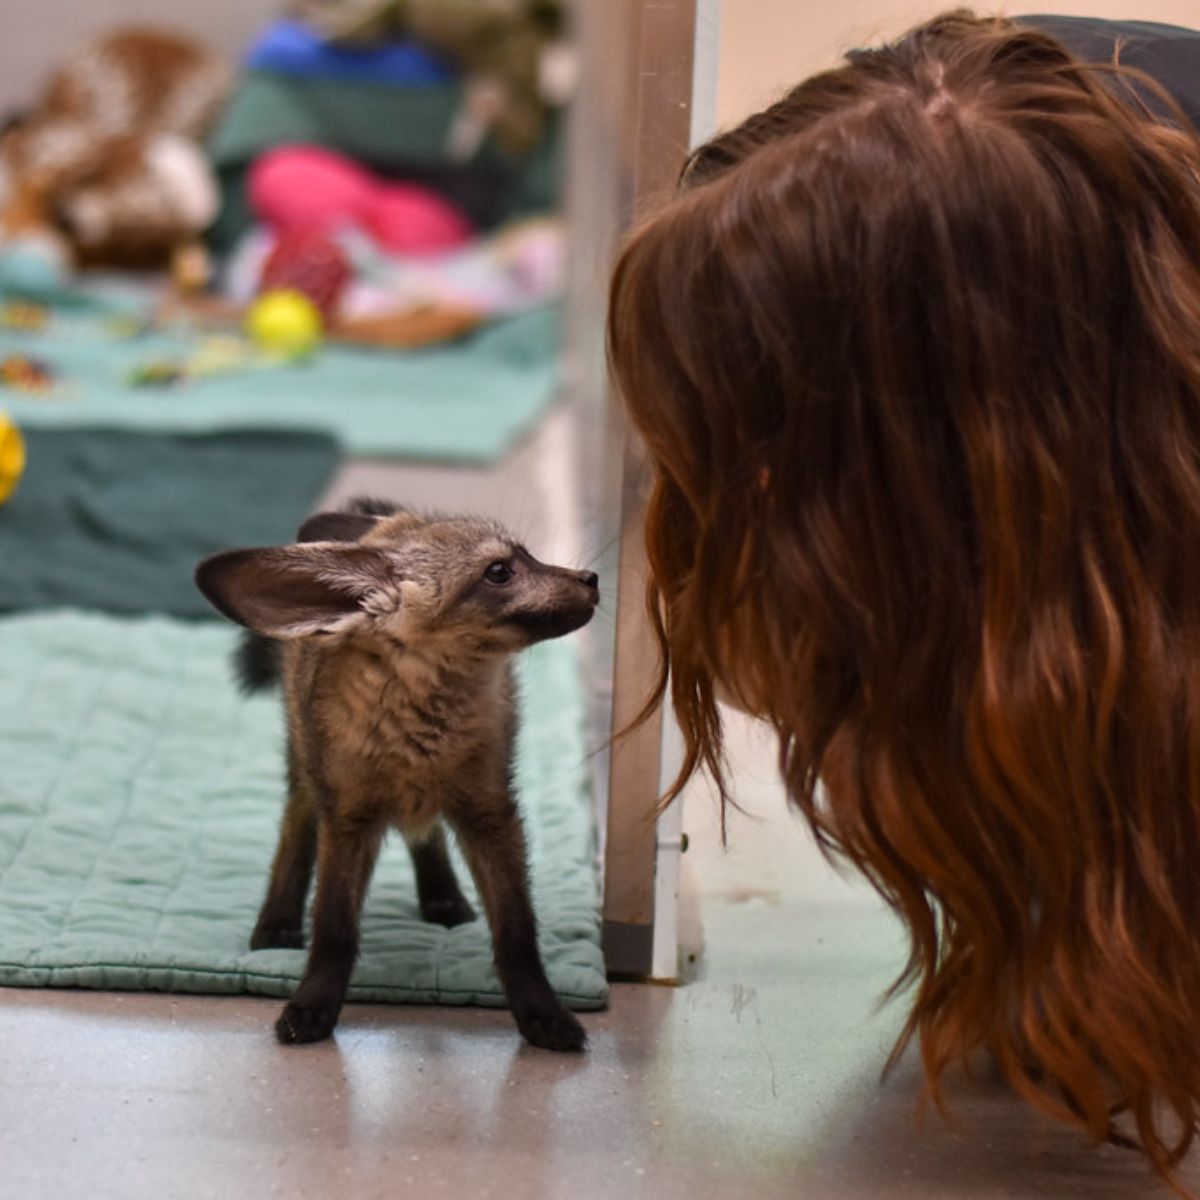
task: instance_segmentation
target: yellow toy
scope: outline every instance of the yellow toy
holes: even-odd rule
[[[320,312],[311,300],[298,291],[287,289],[267,291],[251,305],[246,317],[246,332],[263,351],[295,358],[307,356],[313,352],[321,341],[323,328]]]
[[[16,426],[4,414],[0,413],[0,504],[4,503],[15,490],[24,471],[26,456],[24,439]]]

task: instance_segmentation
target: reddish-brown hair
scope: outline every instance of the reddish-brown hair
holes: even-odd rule
[[[718,693],[723,687],[774,724],[787,788],[825,849],[855,863],[909,926],[913,951],[901,980],[915,995],[901,1047],[916,1034],[934,1100],[944,1071],[985,1046],[1021,1095],[1099,1138],[1130,1136],[1167,1180],[1192,1141],[1200,1105],[1200,146],[1181,118],[1154,118],[1142,103],[1151,85],[1079,63],[1053,39],[1029,28],[952,13],[816,78],[691,157],[678,192],[629,239],[612,282],[609,339],[614,374],[658,473],[647,521],[651,608],[664,652],[659,697],[669,688],[687,743],[683,780],[704,764],[723,787]]]

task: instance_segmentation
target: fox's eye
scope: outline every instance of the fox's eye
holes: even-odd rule
[[[510,581],[513,575],[511,567],[506,562],[499,561],[489,564],[484,573],[484,578],[489,584],[502,585]]]

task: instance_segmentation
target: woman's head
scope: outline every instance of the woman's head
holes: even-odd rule
[[[1151,119],[1138,99],[1150,87],[1077,62],[1052,39],[1019,26],[952,13],[812,81],[691,156],[678,192],[629,240],[613,279],[609,337],[613,371],[657,472],[647,525],[652,607],[689,752],[684,777],[703,762],[720,775],[720,724],[714,697],[722,686],[775,724],[789,788],[826,847],[849,855],[910,924],[916,999],[908,1033],[919,1033],[930,1078],[985,1044],[1023,1094],[1107,1137],[1114,1104],[1130,1107],[1137,1137],[1161,1172],[1184,1146],[1153,1107],[1164,1100],[1189,1138],[1200,1101],[1200,1061],[1193,1049],[1200,990],[1200,622],[1200,146],[1180,125]]]

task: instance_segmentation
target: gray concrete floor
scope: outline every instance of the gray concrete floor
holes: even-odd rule
[[[269,1029],[279,1003],[272,1000],[0,989],[0,1199],[331,1196],[663,1198],[798,1197],[810,1200],[1029,1198],[1118,1200],[1165,1196],[1130,1154],[1093,1148],[1031,1113],[986,1075],[953,1089],[957,1126],[914,1118],[920,1079],[911,1056],[881,1085],[879,1075],[903,1013],[876,1003],[904,957],[898,929],[866,888],[831,871],[786,809],[770,746],[756,726],[732,717],[730,740],[737,790],[749,814],[730,819],[730,848],[722,850],[711,796],[699,785],[685,798],[683,985],[616,985],[608,1012],[584,1016],[592,1044],[584,1057],[564,1058],[522,1046],[505,1012],[349,1005],[333,1042],[289,1049],[276,1044]],[[530,489],[545,445],[535,441],[494,474],[406,473],[400,482],[415,501],[452,507],[492,505],[537,527],[547,511]],[[396,481],[369,468],[338,487]]]

